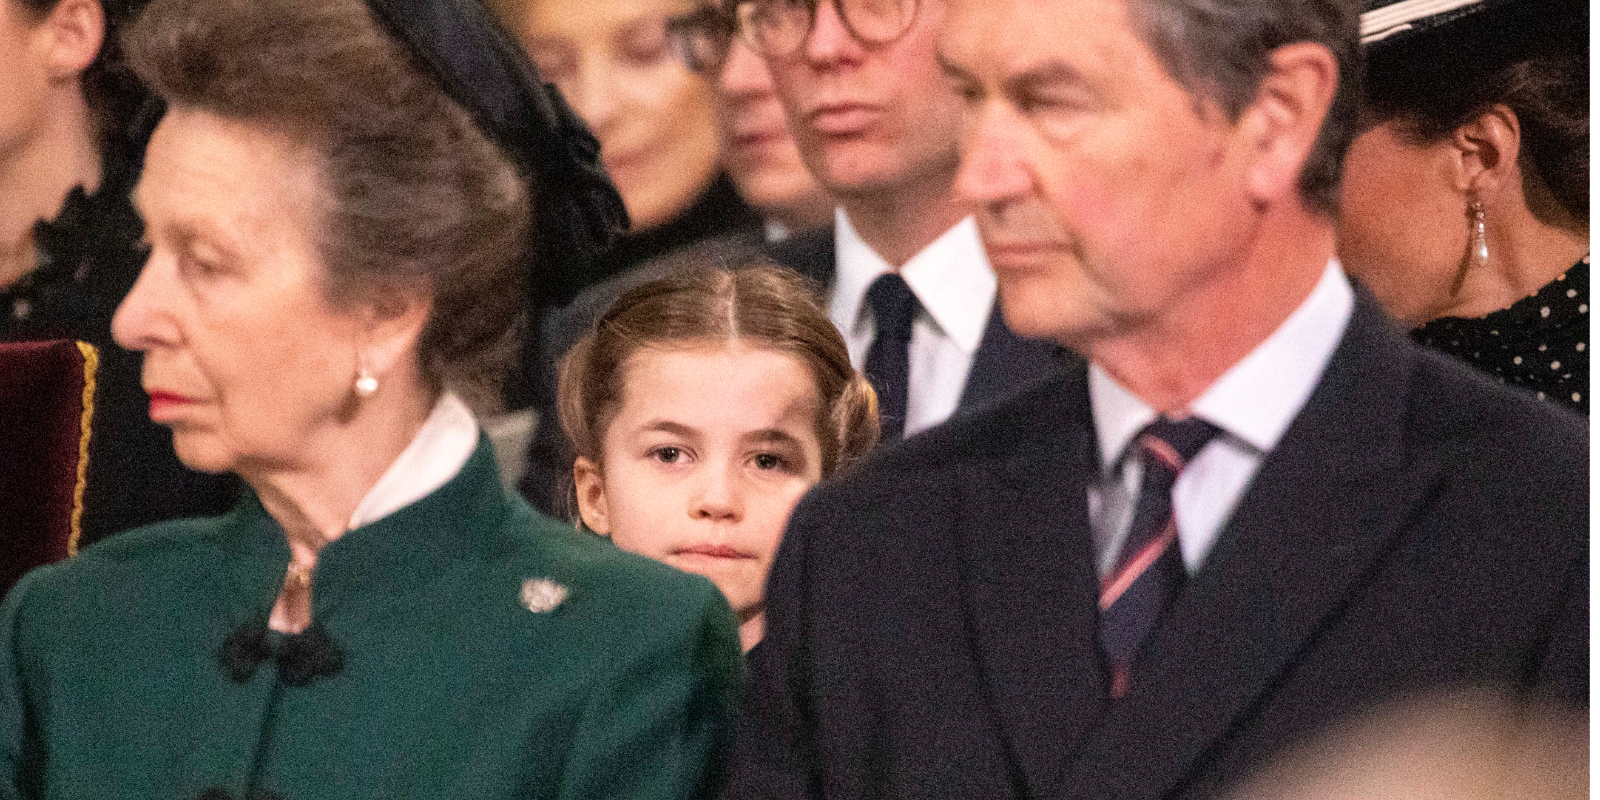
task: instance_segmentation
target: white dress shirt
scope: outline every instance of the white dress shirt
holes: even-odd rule
[[[352,530],[379,520],[427,496],[453,479],[470,459],[478,444],[479,426],[473,414],[463,401],[453,393],[445,392],[439,399],[419,432],[363,498],[353,513],[347,529]]]
[[[909,348],[908,397],[905,433],[907,437],[944,421],[956,410],[993,307],[997,281],[989,266],[974,219],[970,217],[958,223],[904,264],[899,271],[922,307],[913,323]],[[876,277],[896,270],[859,237],[842,208],[836,210],[836,275],[829,307],[830,317],[845,339],[854,367],[861,369],[874,338],[874,321],[864,296]]]
[[[1183,561],[1191,575],[1199,569],[1266,455],[1272,451],[1315,389],[1348,324],[1354,306],[1354,294],[1338,262],[1331,259],[1316,287],[1276,331],[1221,376],[1188,407],[1191,414],[1217,426],[1222,432],[1192,458],[1173,486],[1173,509]],[[1102,477],[1088,488],[1090,519],[1100,574],[1108,574],[1130,526],[1142,475],[1141,461],[1127,449],[1130,442],[1157,414],[1095,364],[1089,367],[1089,396],[1102,459]]]

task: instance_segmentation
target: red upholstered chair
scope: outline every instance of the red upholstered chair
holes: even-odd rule
[[[0,344],[0,593],[7,591],[27,570],[68,557],[76,551],[90,437],[97,353],[91,345],[70,341]]]

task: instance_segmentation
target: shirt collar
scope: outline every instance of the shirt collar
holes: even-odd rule
[[[435,491],[456,476],[472,455],[478,444],[479,430],[475,417],[462,400],[453,393],[444,392],[417,435],[363,498],[353,513],[348,527],[352,530],[381,519]]]
[[[1260,452],[1270,452],[1309,399],[1344,333],[1354,308],[1354,293],[1337,260],[1330,259],[1319,282],[1303,302],[1273,333],[1208,387],[1190,406],[1191,412]],[[1110,471],[1134,435],[1157,416],[1154,411],[1097,365],[1089,368],[1089,395],[1104,470]]]
[[[920,303],[939,329],[967,355],[975,353],[983,338],[996,292],[996,279],[988,264],[974,218],[966,217],[910,259],[898,270]],[[866,291],[878,276],[895,270],[859,236],[842,207],[836,210],[835,242],[838,262],[829,315],[846,330],[856,330],[867,324],[863,311]]]

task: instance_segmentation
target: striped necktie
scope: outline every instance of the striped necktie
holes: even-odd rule
[[[1143,429],[1132,443],[1143,467],[1141,487],[1132,522],[1113,569],[1101,580],[1099,605],[1101,614],[1100,636],[1112,677],[1110,693],[1113,698],[1125,696],[1131,685],[1131,666],[1138,648],[1187,578],[1177,538],[1177,527],[1172,511],[1172,488],[1187,462],[1220,432],[1216,427],[1193,416],[1177,422],[1162,415]]]

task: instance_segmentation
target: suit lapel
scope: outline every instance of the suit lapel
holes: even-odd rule
[[[831,292],[836,270],[836,252],[835,229],[832,224],[822,228],[797,234],[788,239],[768,246],[764,252],[775,261],[807,277],[821,290],[820,296],[826,298]]]
[[[1367,298],[1361,297],[1345,337],[1311,399],[1257,475],[1206,563],[1156,629],[1135,663],[1135,691],[1090,732],[1067,784],[1084,796],[1160,798],[1191,777],[1206,756],[1250,710],[1367,577],[1404,528],[1426,504],[1442,477],[1435,454],[1407,452],[1403,432],[1408,381],[1415,354]]]
[[[1062,371],[1063,358],[1058,354],[1058,347],[1048,342],[1021,338],[1007,328],[997,302],[991,310],[985,333],[975,354],[958,406],[959,410],[967,410],[1004,396],[1009,392]],[[1070,356],[1069,363],[1075,363],[1078,357]]]
[[[991,459],[971,459],[965,472],[953,476],[951,491],[961,498],[957,523],[965,614],[976,657],[1007,748],[1020,772],[1012,779],[1031,796],[1037,796],[1059,775],[1070,753],[1065,744],[1093,720],[1102,702],[1101,667],[1094,626],[1096,581],[1087,526],[1086,482],[1094,451],[1082,365],[1064,381],[1053,381],[1032,394],[1037,401],[1015,417],[1024,428],[1018,440]]]

